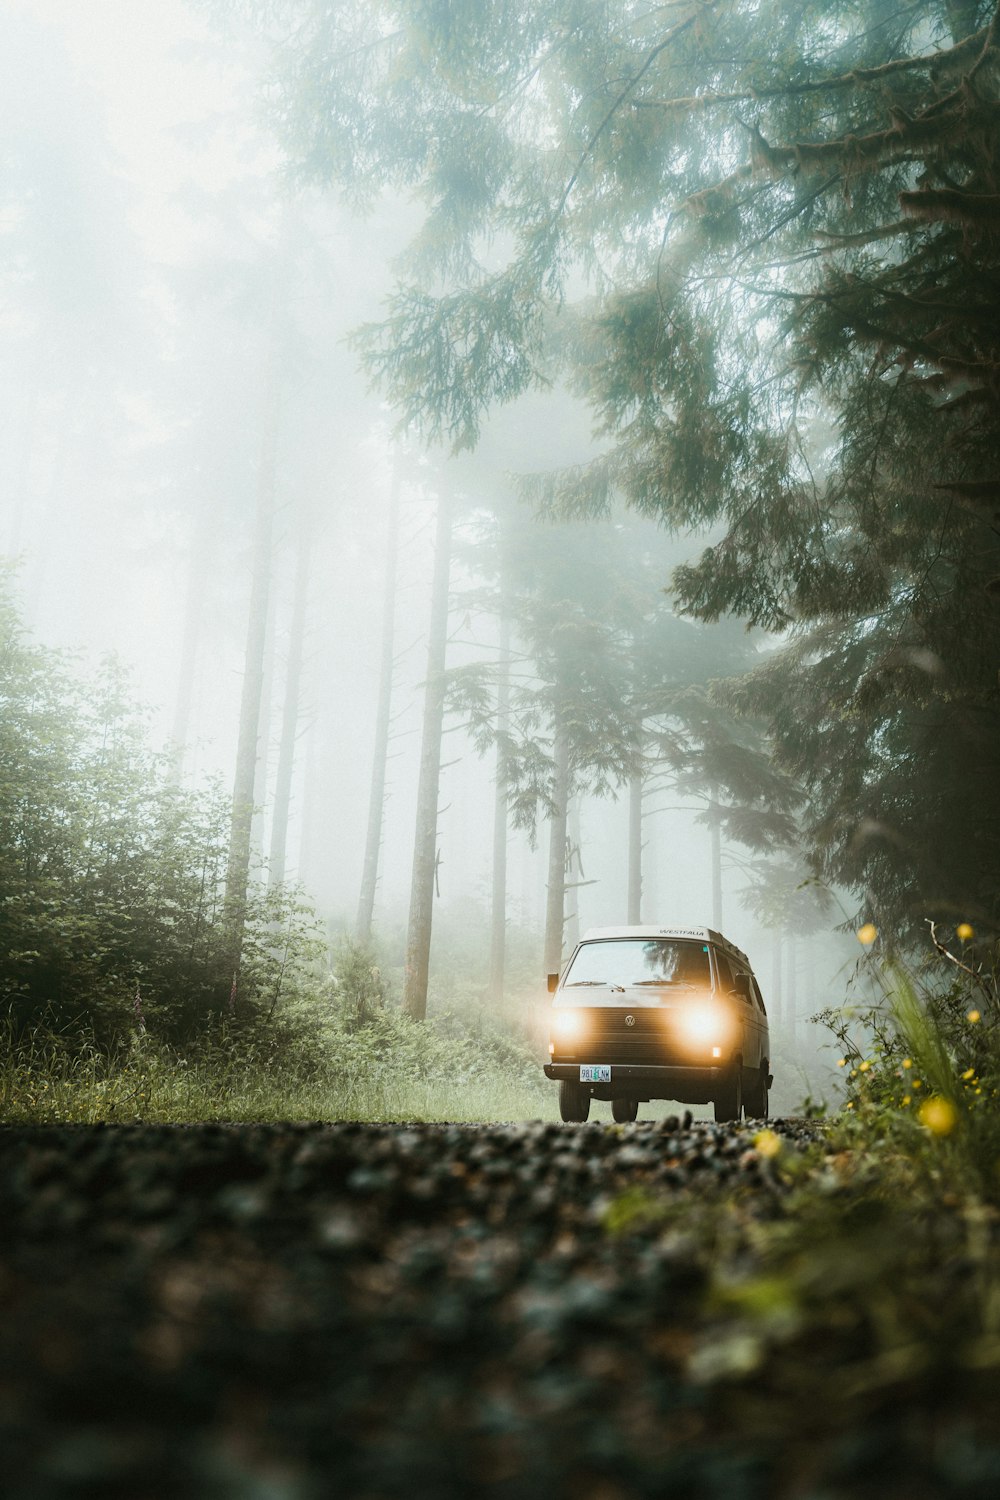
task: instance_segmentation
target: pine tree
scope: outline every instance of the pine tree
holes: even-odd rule
[[[453,515],[452,495],[443,487],[438,499],[434,549],[434,563],[428,636],[415,833],[404,976],[403,1007],[414,1021],[426,1018],[433,908],[437,870],[438,799],[441,763],[441,745],[446,699],[446,658]]]
[[[984,0],[920,0],[901,8],[884,0],[722,0],[665,9],[634,1],[527,0],[486,7],[447,0],[295,4],[296,28],[278,58],[274,98],[286,147],[309,176],[340,181],[359,201],[391,186],[419,189],[428,212],[384,321],[360,338],[368,366],[410,422],[458,448],[475,444],[485,412],[566,371],[608,440],[599,457],[542,485],[539,500],[560,515],[606,514],[613,494],[672,527],[712,526],[712,544],[675,578],[682,606],[709,622],[729,613],[785,634],[789,643],[731,703],[764,719],[785,767],[809,793],[803,828],[817,870],[870,894],[884,919],[905,922],[948,905],[989,922],[999,917],[1000,853],[992,831],[1000,808],[998,461],[1000,189],[1000,10]]]
[[[382,609],[379,680],[366,838],[355,932],[357,942],[364,947],[370,944],[381,851],[395,653],[395,623],[401,477],[401,457],[397,451],[391,480],[385,538],[385,567]]]

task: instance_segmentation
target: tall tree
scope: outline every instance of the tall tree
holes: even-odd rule
[[[561,971],[564,939],[568,802],[570,795],[570,740],[567,726],[557,713],[553,727],[551,801],[548,829],[549,842],[546,911],[544,942],[544,965],[547,975]]]
[[[238,741],[233,791],[226,887],[226,903],[233,928],[235,957],[238,966],[250,873],[253,819],[258,761],[274,524],[276,451],[278,424],[278,391],[273,363],[266,380],[257,480],[257,489],[243,678],[241,694]]]
[[[291,617],[289,622],[279,749],[275,780],[268,865],[268,884],[278,885],[285,879],[294,764],[301,713],[301,683],[306,631],[312,536],[309,514],[303,513],[299,519],[296,541],[296,555]]]
[[[437,871],[441,746],[446,697],[446,664],[452,529],[452,499],[446,484],[438,496],[434,548],[434,561],[428,641],[416,817],[404,977],[403,1006],[412,1019],[422,1020],[426,1017],[433,910]]]
[[[366,838],[355,932],[359,943],[367,944],[371,937],[382,837],[395,653],[395,616],[399,529],[400,495],[402,476],[401,457],[397,449],[393,466],[386,523],[384,583],[383,587],[379,681]]]
[[[993,331],[1000,320],[999,9],[989,0],[802,0],[713,0],[663,8],[638,1],[524,0],[505,7],[411,0],[297,4],[295,33],[278,57],[277,109],[288,150],[313,173],[372,196],[386,185],[419,186],[428,214],[384,323],[363,338],[369,364],[408,420],[458,446],[475,443],[485,411],[548,378],[562,359],[610,440],[599,458],[552,481],[547,500],[562,513],[600,513],[613,491],[672,525],[709,524],[719,529],[701,560],[676,578],[683,605],[710,621],[730,612],[791,635],[788,652],[763,668],[742,706],[765,717],[787,767],[803,780],[811,801],[803,827],[817,870],[868,891],[887,916],[905,921],[949,901],[1000,919],[1000,849],[991,831],[1000,809],[999,548],[993,524],[1000,457],[1000,360]],[[833,415],[831,444],[818,454],[806,442],[808,420]],[[480,247],[491,239],[510,254],[484,265]]]
[[[627,888],[627,922],[632,925],[641,922],[643,884],[642,859],[643,777],[641,771],[637,771],[629,778],[628,789],[628,865]]]
[[[503,998],[506,960],[508,819],[507,792],[507,758],[510,727],[511,624],[501,581],[500,599],[499,644],[496,693],[496,740],[494,786],[493,850],[491,878],[491,934],[489,996],[494,1006],[499,1006]]]

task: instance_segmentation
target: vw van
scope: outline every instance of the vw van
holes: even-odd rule
[[[719,933],[708,928],[625,926],[590,929],[576,946],[562,974],[547,976],[552,1001],[547,1077],[559,1083],[560,1114],[564,1121],[586,1121],[592,1099],[610,1101],[615,1121],[635,1121],[640,1104],[655,1100],[713,1104],[716,1122],[767,1117],[771,1076],[768,1020],[761,993],[747,956]]]

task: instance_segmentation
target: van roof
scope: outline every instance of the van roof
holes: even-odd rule
[[[745,953],[720,933],[707,927],[672,927],[644,924],[635,925],[593,928],[586,930],[582,937],[583,942],[594,940],[624,938],[654,939],[661,937],[694,940],[712,944],[740,959],[750,969],[751,965]]]

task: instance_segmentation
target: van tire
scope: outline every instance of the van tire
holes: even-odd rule
[[[588,1120],[590,1108],[590,1094],[581,1085],[564,1079],[559,1085],[559,1099],[560,1115],[563,1122],[572,1123],[582,1123]]]
[[[748,1092],[746,1100],[746,1111],[747,1117],[764,1121],[768,1119],[768,1088],[769,1066],[768,1061],[764,1060],[761,1066],[759,1074],[752,1090]]]
[[[612,1113],[614,1121],[618,1123],[631,1123],[637,1119],[638,1109],[638,1099],[617,1098],[612,1100]]]
[[[724,1084],[714,1099],[714,1118],[717,1123],[739,1122],[743,1112],[742,1059],[736,1059]]]

